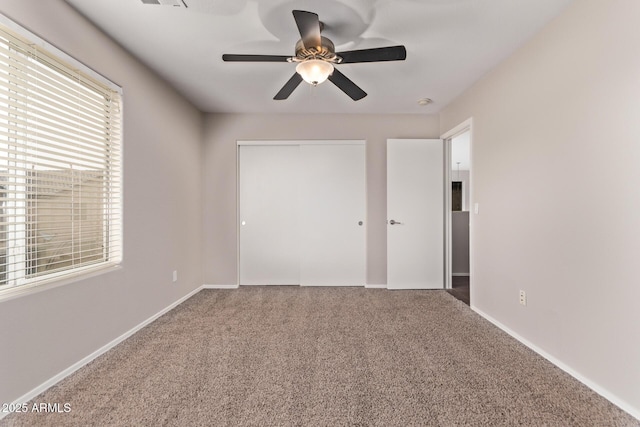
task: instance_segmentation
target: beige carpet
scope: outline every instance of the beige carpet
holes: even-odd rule
[[[394,291],[347,288],[245,287],[238,290],[205,290],[36,398],[36,402],[70,403],[71,413],[46,413],[12,414],[0,422],[4,426],[127,426],[309,425],[318,426],[353,425],[403,426],[412,425],[445,426],[636,426],[640,423],[487,322],[444,291]]]

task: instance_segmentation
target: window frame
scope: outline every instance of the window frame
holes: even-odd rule
[[[105,189],[98,189],[108,195],[108,201],[102,209],[114,210],[115,214],[102,215],[102,232],[108,241],[103,248],[103,252],[115,249],[115,254],[110,252],[108,257],[103,255],[104,260],[72,267],[59,271],[33,276],[28,270],[26,254],[29,250],[27,242],[29,238],[24,221],[15,228],[14,232],[21,233],[25,243],[21,261],[18,254],[15,260],[24,264],[19,280],[14,284],[0,286],[0,301],[7,300],[85,279],[121,268],[123,256],[123,169],[123,91],[121,87],[43,39],[0,13],[0,25],[28,41],[30,45],[61,62],[79,74],[111,91],[118,99],[117,122],[119,126],[119,136],[116,142],[118,153],[113,157],[105,153],[104,160],[110,165],[104,171],[110,176],[104,180]],[[21,214],[26,218],[30,203],[25,197],[20,207],[20,200],[11,208],[23,210]],[[8,183],[0,192],[9,192],[8,187],[22,184],[26,189],[29,185],[29,173],[25,172],[23,184]],[[71,206],[72,219],[75,216],[75,205]],[[7,249],[5,263],[9,261],[10,253]],[[111,151],[111,145],[107,143],[105,152]],[[72,233],[71,242],[77,236]],[[26,194],[25,190],[15,194]],[[6,139],[6,144],[11,143],[10,139]],[[115,233],[110,230],[115,226]]]

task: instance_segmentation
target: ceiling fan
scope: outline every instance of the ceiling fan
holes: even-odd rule
[[[321,35],[324,25],[315,13],[298,10],[294,10],[293,15],[301,36],[295,47],[295,56],[275,55],[264,55],[226,54],[222,56],[223,61],[240,62],[282,62],[297,63],[296,72],[275,96],[275,100],[286,100],[303,80],[314,86],[318,85],[328,79],[355,101],[362,99],[368,94],[333,66],[339,64],[406,60],[406,49],[403,45],[396,46],[337,52],[332,41]]]

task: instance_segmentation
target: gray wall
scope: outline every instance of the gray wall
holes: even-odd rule
[[[119,270],[0,303],[0,402],[9,403],[95,351],[198,287],[202,284],[200,231],[201,217],[201,156],[202,118],[200,113],[132,57],[99,32],[61,0],[2,0],[1,12],[124,88],[124,264]],[[179,281],[172,284],[172,272],[176,268],[179,272]]]
[[[437,116],[418,115],[299,115],[211,114],[206,116],[204,135],[204,162],[203,267],[204,284],[237,284],[237,262],[236,191],[237,181],[236,140],[351,139],[366,139],[367,197],[367,284],[386,284],[386,138],[439,138],[439,120]]]
[[[473,201],[480,203],[479,215],[472,215],[472,305],[514,331],[635,414],[640,414],[640,290],[636,260],[640,252],[640,138],[640,63],[639,2],[631,0],[582,0],[572,3],[567,10],[528,43],[462,95],[441,113],[442,133],[473,116],[472,153]],[[519,289],[527,291],[527,307],[518,304]]]
[[[468,275],[470,271],[469,258],[469,211],[455,211],[451,213],[451,268],[452,274]]]

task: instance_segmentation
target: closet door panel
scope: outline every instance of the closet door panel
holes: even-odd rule
[[[239,147],[239,171],[240,233],[239,252],[240,262],[239,281],[240,285],[289,285],[300,284],[299,196],[300,151],[298,146],[270,146],[244,145]]]
[[[366,211],[365,186],[365,144],[341,145],[324,144],[322,145],[301,145],[300,150],[300,197],[299,201],[300,213],[300,281],[302,285],[313,286],[364,286],[366,279],[366,233],[365,215]]]

